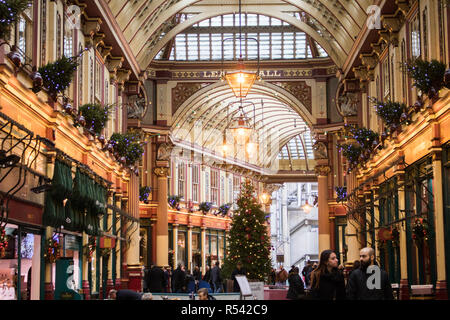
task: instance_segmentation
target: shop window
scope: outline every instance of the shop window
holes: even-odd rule
[[[382,67],[383,87],[383,98],[386,100],[390,99],[390,82],[389,63],[389,59],[387,55],[386,57],[382,63]]]
[[[241,181],[239,176],[235,177],[233,177],[233,209],[235,210],[237,209],[237,205],[236,202],[238,198],[240,191],[241,185]]]
[[[62,38],[62,19],[60,14],[57,14],[57,36],[56,47],[57,57],[58,59],[61,58],[62,54],[62,48],[61,44]]]
[[[179,231],[178,233],[177,246],[177,258],[178,264],[181,264],[187,267],[186,262],[187,264],[186,255],[187,251],[186,242],[186,233],[184,232]]]
[[[209,201],[210,183],[209,177],[209,173],[207,172],[205,172],[205,197],[204,201],[206,202]]]
[[[220,231],[219,233],[218,246],[218,257],[220,261],[224,261],[225,246],[224,235],[223,237],[223,232]]]
[[[0,254],[0,300],[40,300],[40,261],[41,239],[40,235],[32,233],[15,225],[7,224],[5,228],[5,235],[8,246],[4,252]]]
[[[192,165],[192,201],[197,202],[199,202],[199,176],[200,172],[199,167],[198,165]]]
[[[83,84],[84,76],[83,78],[84,70],[84,52],[83,54],[79,60],[79,67],[77,68],[78,76],[78,103],[76,106],[77,108],[82,105],[83,105]],[[83,49],[83,48],[80,42],[79,47],[79,48],[80,53]]]
[[[200,247],[201,241],[201,234],[193,231],[192,236],[192,259],[191,257],[192,263],[192,271],[196,266],[200,267],[201,265],[201,245]]]
[[[407,92],[407,74],[406,72],[402,72],[402,102],[406,104],[408,99]],[[406,60],[406,44],[404,38],[401,43],[401,62],[402,66],[405,66]]]
[[[433,183],[433,173],[430,158],[421,163],[412,165],[407,168],[405,177],[407,177],[405,194],[406,198],[405,200],[407,217],[406,221],[408,260],[408,275],[410,284],[434,284],[436,280],[436,266],[434,228],[434,200],[432,187]],[[417,224],[421,224],[427,230],[425,235],[417,231],[421,229],[416,227]]]
[[[220,205],[224,204],[226,202],[225,199],[225,177],[221,176],[220,179]]]
[[[102,72],[102,64],[96,58],[95,69],[95,96],[97,100],[97,102],[100,102],[102,100],[101,93],[101,86],[103,77]]]
[[[446,27],[444,16],[445,9],[447,9],[448,8],[444,7],[444,2],[447,3],[447,1],[439,0],[437,2],[437,7],[439,26],[439,43],[440,61],[444,62],[446,61],[445,48],[445,38],[444,31]]]

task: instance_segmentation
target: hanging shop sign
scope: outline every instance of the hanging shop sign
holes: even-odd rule
[[[392,238],[391,230],[388,228],[380,228],[379,233],[378,231],[378,236],[379,240],[384,241],[391,240]]]
[[[115,248],[116,240],[115,238],[107,237],[100,237],[100,243],[99,241],[100,248]]]

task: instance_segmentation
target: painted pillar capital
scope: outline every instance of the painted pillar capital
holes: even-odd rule
[[[315,172],[316,175],[319,176],[328,176],[328,175],[331,171],[331,170],[330,166],[326,165],[319,165],[314,168]]]
[[[164,178],[169,176],[170,170],[169,168],[163,167],[156,167],[158,168],[154,168],[154,173],[160,178]]]

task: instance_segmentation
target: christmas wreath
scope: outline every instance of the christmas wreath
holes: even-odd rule
[[[60,258],[60,252],[61,246],[58,241],[58,240],[51,238],[47,240],[47,242],[45,248],[44,258],[47,263],[55,263],[56,260]]]
[[[93,257],[96,247],[96,237],[93,236],[89,236],[88,243],[85,248],[85,255],[88,262],[92,262]]]
[[[424,240],[428,240],[429,231],[429,227],[427,219],[423,218],[418,218],[416,219],[415,220],[414,225],[412,229],[412,238],[417,242],[421,242]]]

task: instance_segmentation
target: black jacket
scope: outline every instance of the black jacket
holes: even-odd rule
[[[368,278],[373,275],[364,271],[363,269],[359,268],[360,269],[353,270],[349,277],[346,290],[347,290],[347,298],[351,300],[393,300],[394,298],[391,285],[389,279],[387,272],[381,269],[380,289],[368,289],[367,282]],[[369,283],[374,283],[373,281],[369,280]]]
[[[142,294],[143,293],[139,293],[132,290],[126,289],[120,289],[122,290],[118,290],[116,294],[116,300],[141,300]]]
[[[346,300],[345,282],[344,278],[341,272],[336,269],[331,272],[331,273],[326,270],[325,273],[320,276],[319,287],[315,289],[315,283],[312,282],[313,275],[311,273],[311,298],[319,300]]]
[[[197,281],[200,281],[201,279],[201,272],[198,270],[199,271],[195,270],[193,272],[194,279]]]
[[[216,266],[212,269],[211,274],[211,282],[214,283],[222,283],[221,272],[220,268],[217,266]]]
[[[289,299],[296,300],[301,299],[304,294],[304,284],[301,278],[298,274],[291,273],[288,278],[289,284],[289,289],[287,294],[287,298]]]
[[[207,270],[205,273],[204,277],[203,275],[203,280],[209,283],[211,279],[211,270]]]
[[[185,280],[186,276],[185,272],[180,269],[182,268],[178,268],[173,272],[172,277],[172,281],[173,291],[176,292],[180,290],[181,291],[183,291],[183,287],[185,286]]]
[[[164,292],[164,289],[166,285],[165,275],[163,270],[158,267],[154,267],[148,272],[146,281],[148,290],[151,292],[158,293]]]
[[[246,271],[242,268],[240,270],[236,269],[232,272],[231,276],[231,280],[233,280],[233,292],[240,292],[240,287],[238,282],[235,277],[237,275],[246,275]]]

